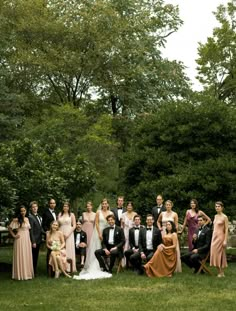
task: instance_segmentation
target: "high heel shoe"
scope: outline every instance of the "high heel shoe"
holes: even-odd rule
[[[64,277],[71,278],[73,277],[71,276],[67,273],[63,274],[66,276]]]

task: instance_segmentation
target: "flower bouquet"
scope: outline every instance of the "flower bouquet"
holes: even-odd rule
[[[51,250],[54,251],[60,251],[61,247],[61,245],[59,241],[52,241],[52,243]]]

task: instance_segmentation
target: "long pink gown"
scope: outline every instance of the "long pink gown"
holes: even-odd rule
[[[193,235],[198,227],[198,214],[195,214],[193,217],[191,214],[189,210],[187,212],[187,218],[188,234],[188,247],[190,252],[193,248],[192,239],[193,239]]]
[[[65,240],[65,244],[66,254],[67,258],[73,259],[72,260],[72,266],[73,272],[76,272],[76,265],[75,250],[74,233],[72,232],[69,237]],[[72,222],[72,212],[70,216],[65,215],[61,216],[59,214],[58,220],[60,226],[59,229],[65,236],[71,232]],[[69,263],[66,270],[69,271],[71,271],[70,270]]]
[[[210,266],[220,267],[223,268],[227,267],[226,249],[223,245],[223,243],[225,239],[225,233],[226,235],[225,228],[225,221],[223,217],[215,217],[214,222],[214,226],[211,244],[210,257]]]
[[[31,244],[29,231],[30,229],[30,225],[28,221],[26,219],[20,228],[18,221],[19,220],[14,220],[10,223],[9,227],[13,230],[17,230],[17,234],[21,237],[14,239],[13,252],[12,278],[12,279],[21,280],[28,280],[33,278],[34,276],[33,264],[32,257],[32,248]]]
[[[82,215],[82,219],[83,223],[82,226],[82,230],[86,232],[87,236],[87,250],[88,250],[93,232],[95,223],[95,219],[96,213],[92,212],[88,213],[89,212],[84,212]]]

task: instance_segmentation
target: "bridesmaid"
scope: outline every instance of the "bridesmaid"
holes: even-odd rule
[[[193,248],[192,239],[193,239],[193,235],[198,228],[198,216],[204,216],[206,219],[206,225],[209,223],[211,223],[211,220],[203,211],[199,210],[199,208],[198,203],[196,199],[192,199],[190,202],[190,209],[187,210],[186,213],[182,229],[179,233],[182,234],[186,226],[188,227],[188,247],[190,252]]]
[[[14,239],[13,255],[12,278],[18,280],[26,280],[34,278],[33,266],[32,255],[32,251],[30,237],[30,225],[29,220],[26,216],[26,208],[21,205],[20,210],[18,217],[13,219],[9,226],[9,231]]]
[[[67,261],[67,259],[65,247],[65,242],[63,233],[59,230],[59,225],[58,221],[53,221],[50,226],[50,230],[46,232],[46,244],[47,248],[51,250],[51,252],[49,258],[49,263],[52,267],[55,272],[55,278],[59,278],[61,271],[66,277],[71,278],[71,276],[66,273]]]
[[[130,201],[129,201],[126,208],[126,212],[122,214],[121,219],[121,226],[124,230],[125,240],[124,252],[125,251],[129,249],[129,229],[131,229],[132,228],[134,223],[133,220],[135,215],[137,215],[137,213],[133,211],[133,203]]]
[[[76,266],[75,249],[74,244],[75,246],[74,239],[74,233],[73,233],[76,227],[76,221],[74,213],[70,212],[70,206],[69,202],[64,202],[62,210],[59,214],[58,217],[59,229],[64,235],[66,252],[67,258],[73,259],[72,260],[72,267],[73,271],[71,272],[76,272]],[[68,264],[67,271],[69,271],[69,266]]]
[[[160,244],[157,249],[150,261],[144,266],[146,273],[148,277],[171,277],[175,271],[177,263],[177,235],[175,225],[173,221],[167,221],[166,226],[166,231],[163,237],[163,244]]]
[[[175,228],[178,232],[178,215],[176,212],[172,211],[173,206],[173,202],[171,200],[167,200],[165,203],[165,205],[166,211],[161,212],[161,213],[158,218],[157,225],[160,230],[161,230],[162,234],[162,236],[164,236],[166,232],[166,226],[168,221],[172,221],[175,225]],[[180,255],[180,251],[178,239],[177,237],[177,248],[176,246],[177,254],[177,261],[176,272],[182,272],[181,262]]]
[[[86,232],[87,236],[87,250],[89,247],[90,243],[94,227],[95,223],[95,219],[96,213],[92,211],[93,207],[92,202],[90,201],[88,201],[86,207],[86,212],[83,212],[82,215],[82,230]]]
[[[226,250],[228,234],[228,217],[223,213],[224,207],[222,202],[219,201],[215,203],[215,209],[217,213],[215,216],[213,224],[213,232],[211,244],[210,259],[210,266],[214,266],[217,268],[218,272],[218,277],[224,277],[224,268],[227,267]]]

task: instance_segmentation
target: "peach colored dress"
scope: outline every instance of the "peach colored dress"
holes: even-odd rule
[[[14,239],[13,252],[12,278],[18,280],[26,280],[31,279],[35,276],[34,275],[32,256],[32,248],[31,244],[29,231],[30,229],[30,225],[28,220],[25,220],[25,221],[20,228],[20,226],[18,222],[18,220],[14,220],[10,223],[9,227],[13,230],[17,230],[17,234],[20,236],[18,239]]]
[[[67,270],[67,257],[65,248],[63,249],[62,249],[59,251],[57,252],[60,252],[61,260],[62,258],[62,263],[64,270]],[[54,264],[54,262],[50,253],[49,261],[49,265],[51,265],[54,272],[56,270]],[[58,245],[60,245],[60,240],[50,240],[51,243],[55,242],[53,241],[57,242]]]
[[[73,272],[77,272],[76,267],[75,248],[74,236],[73,231],[65,241],[65,245],[66,253],[67,258],[73,259],[72,260],[72,266]],[[71,232],[72,223],[72,219],[71,215],[69,216],[65,215],[61,216],[59,215],[58,220],[60,226],[59,229],[65,236]],[[66,270],[70,272],[70,270],[69,263]]]
[[[226,250],[226,249],[223,245],[223,243],[225,239],[225,221],[224,217],[217,217],[215,216],[214,222],[214,226],[211,244],[210,257],[210,266],[220,267],[223,268],[227,267]]]
[[[82,226],[82,230],[86,232],[87,236],[87,250],[90,244],[91,238],[92,236],[95,223],[95,219],[96,213],[94,212],[89,212],[91,213],[85,212],[82,215],[83,222]]]
[[[164,249],[161,251],[157,249],[150,261],[144,266],[146,273],[148,277],[161,277],[168,276],[172,275],[175,271],[177,263],[177,255],[176,248],[171,248],[169,249]],[[163,243],[165,246],[169,246],[173,245],[173,237],[168,235],[167,235],[163,237]]]

